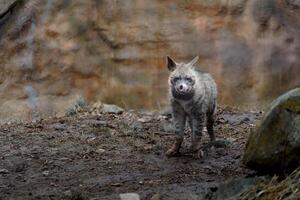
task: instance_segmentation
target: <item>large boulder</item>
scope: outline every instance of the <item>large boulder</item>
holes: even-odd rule
[[[300,88],[296,88],[284,94],[275,100],[273,102],[269,110],[255,130],[250,135],[247,144],[243,160],[246,165],[261,171],[272,172],[284,172],[294,169],[300,165]]]
[[[0,1],[0,19],[8,12],[9,8],[10,8],[18,2],[17,0],[4,0]]]

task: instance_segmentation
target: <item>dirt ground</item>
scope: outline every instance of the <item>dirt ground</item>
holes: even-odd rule
[[[212,195],[218,188],[219,183],[239,177],[244,177],[254,172],[245,168],[241,162],[243,150],[250,130],[261,116],[261,112],[253,111],[241,111],[230,108],[223,108],[218,111],[215,129],[217,139],[222,141],[223,147],[207,148],[205,156],[202,160],[195,160],[188,152],[188,146],[190,142],[190,131],[186,129],[186,136],[181,155],[173,158],[167,158],[164,153],[171,144],[172,135],[168,129],[171,119],[158,113],[146,113],[134,111],[129,111],[122,114],[78,115],[69,117],[45,119],[33,122],[5,124],[0,127],[0,200],[13,199],[13,200],[38,199],[46,200],[51,199],[119,199],[120,193],[134,192],[139,194],[142,199],[210,199]],[[203,147],[207,146],[208,136],[204,130],[203,139]]]

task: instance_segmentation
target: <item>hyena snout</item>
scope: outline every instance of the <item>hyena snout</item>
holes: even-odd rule
[[[182,82],[183,83],[179,83],[175,88],[179,93],[189,93],[190,92],[192,88],[188,85],[186,83]]]

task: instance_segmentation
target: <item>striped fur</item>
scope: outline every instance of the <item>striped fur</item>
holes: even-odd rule
[[[176,141],[172,148],[166,153],[170,156],[178,153],[183,137],[184,128],[187,120],[192,131],[192,141],[191,150],[198,154],[200,150],[200,145],[203,127],[206,125],[210,138],[213,142],[215,138],[213,129],[214,117],[217,101],[217,92],[216,83],[208,73],[201,72],[195,69],[194,65],[198,58],[198,56],[189,63],[177,63],[168,57],[168,61],[167,64],[170,71],[169,80],[169,95],[172,111],[176,136]]]

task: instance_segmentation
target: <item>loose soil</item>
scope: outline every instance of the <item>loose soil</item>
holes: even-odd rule
[[[142,199],[210,199],[213,192],[217,191],[219,183],[239,177],[244,177],[254,172],[244,167],[241,160],[246,141],[250,130],[261,116],[261,112],[251,111],[242,111],[230,108],[223,108],[218,111],[215,129],[217,138],[225,144],[221,147],[206,148],[204,158],[196,161],[188,151],[188,147],[190,143],[190,132],[187,127],[185,141],[178,157],[168,158],[164,155],[172,141],[172,133],[167,128],[170,124],[171,119],[158,113],[151,113],[132,111],[125,112],[121,115],[111,114],[79,114],[69,117],[44,119],[36,122],[28,122],[4,124],[0,128],[0,200],[11,199],[15,200],[34,199],[120,199],[119,195],[123,193],[134,192],[139,194]],[[204,129],[203,140],[203,147],[208,146],[209,139]]]

